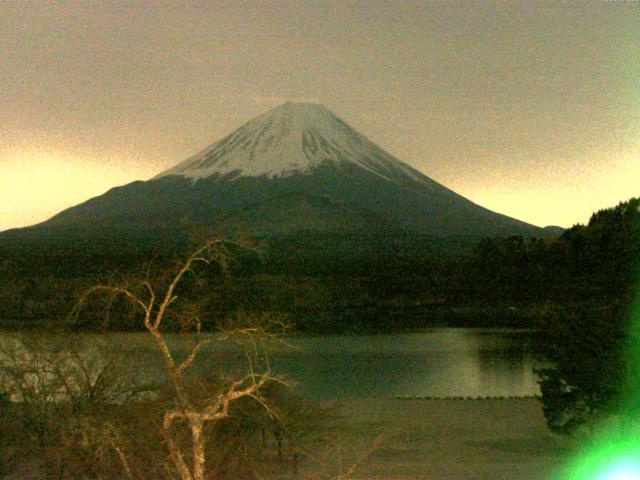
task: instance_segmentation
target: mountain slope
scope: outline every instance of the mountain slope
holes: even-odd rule
[[[367,233],[373,235],[388,235],[398,231],[444,237],[455,235],[485,236],[511,233],[533,235],[542,232],[539,228],[480,207],[422,174],[394,157],[350,127],[322,105],[287,103],[249,122],[226,137],[172,168],[145,182],[136,182],[117,188],[60,213],[44,223],[21,232],[30,235],[50,229],[71,229],[89,236],[92,231],[131,232],[152,231],[173,231],[187,225],[269,236],[307,231]]]
[[[226,137],[172,168],[154,177],[177,175],[195,179],[206,178],[215,175],[231,175],[231,179],[240,176],[265,176],[269,178],[285,176],[297,173],[306,173],[329,163],[337,166],[351,164],[387,180],[418,185],[427,188],[437,187],[436,183],[398,160],[357,132],[323,106],[315,104],[289,102],[250,121]]]

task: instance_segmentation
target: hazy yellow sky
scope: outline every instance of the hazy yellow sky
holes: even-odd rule
[[[586,223],[591,212],[640,194],[640,1],[533,2],[322,1],[96,2],[0,1],[0,230],[37,223],[66,208],[123,183],[148,178],[181,161],[258,114],[289,99],[319,101],[392,154],[468,198],[491,209],[538,225]]]

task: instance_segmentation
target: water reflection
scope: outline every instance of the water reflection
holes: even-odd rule
[[[354,335],[300,337],[289,340],[293,348],[277,347],[270,356],[274,373],[283,374],[297,383],[297,391],[303,395],[319,400],[384,397],[453,397],[531,396],[540,393],[533,369],[544,365],[538,357],[541,334],[530,331],[459,329],[443,328],[408,334],[366,336]],[[85,335],[85,341],[112,345],[118,356],[130,369],[131,376],[143,381],[161,381],[164,377],[161,357],[149,335],[144,333],[128,334]],[[216,342],[203,350],[191,373],[204,376],[211,371],[233,368],[246,369],[246,361],[227,345]],[[166,337],[172,349],[185,356],[191,343],[188,336],[171,335]]]
[[[452,397],[528,396],[540,393],[533,369],[542,365],[534,356],[538,333],[523,331],[452,329],[435,329],[424,332],[404,335],[348,336],[301,338],[294,341],[296,351],[274,355],[274,366],[300,382],[299,389],[303,394],[322,399],[353,397],[357,398],[399,396],[424,397]]]

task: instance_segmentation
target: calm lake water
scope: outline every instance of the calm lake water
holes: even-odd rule
[[[544,364],[537,356],[543,337],[539,332],[518,330],[438,328],[415,333],[379,335],[302,336],[288,339],[289,346],[277,345],[270,354],[272,371],[296,382],[296,391],[306,397],[318,400],[388,397],[453,397],[531,396],[539,393],[536,376],[533,369]],[[99,346],[94,351],[104,355],[115,354],[124,361],[131,375],[144,379],[162,378],[161,368],[162,360],[149,335],[144,333],[127,334],[118,333],[99,335],[81,335],[82,343]],[[247,368],[244,358],[229,345],[216,343],[203,349],[195,369],[200,373],[219,368]],[[191,342],[188,336],[170,335],[167,339],[171,349],[184,356]],[[79,341],[62,337],[59,342]]]
[[[404,397],[497,396],[527,396],[540,394],[534,369],[544,364],[537,356],[542,338],[540,333],[527,331],[465,329],[442,328],[417,333],[368,336],[336,336],[299,338],[294,341],[296,349],[276,355],[273,360],[274,370],[285,372],[300,382],[299,391],[314,398],[325,399],[353,397],[359,398],[400,396]]]

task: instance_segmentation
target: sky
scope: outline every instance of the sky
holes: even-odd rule
[[[146,180],[190,156],[260,114],[288,100],[319,102],[402,161],[480,205],[534,224],[568,226],[587,222],[592,212],[640,194],[640,2],[631,0],[497,2],[413,1],[176,1],[53,2],[30,0],[0,0],[0,230],[40,223],[63,209],[135,180]]]

